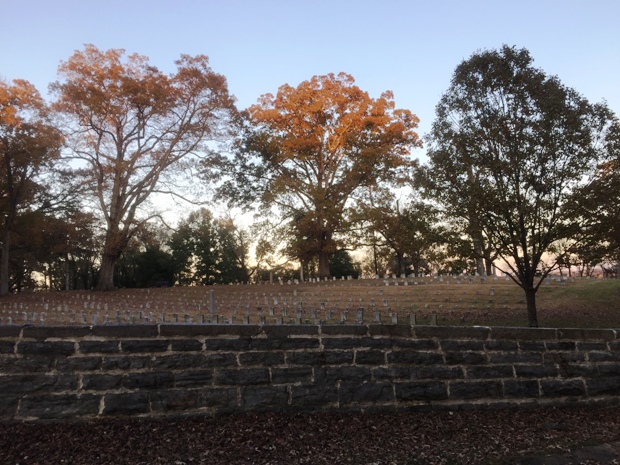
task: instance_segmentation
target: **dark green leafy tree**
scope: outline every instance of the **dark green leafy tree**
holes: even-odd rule
[[[620,121],[615,119],[605,135],[604,144],[605,158],[598,166],[589,183],[579,190],[574,197],[575,207],[575,220],[585,227],[588,233],[588,240],[579,246],[578,254],[583,257],[589,263],[597,262],[607,264],[606,269],[613,262],[616,266],[615,275],[620,277]]]
[[[354,262],[349,252],[345,250],[340,250],[331,256],[329,264],[330,268],[330,274],[334,277],[339,278],[351,276],[353,279],[357,279],[361,273],[361,269],[360,265]]]
[[[61,133],[49,122],[47,106],[34,86],[25,80],[16,80],[9,84],[0,80],[0,238],[2,245],[0,252],[0,295],[8,295],[10,288],[10,275],[16,273],[22,276],[26,270],[10,269],[12,242],[20,239],[16,234],[16,225],[19,220],[19,216],[33,210],[33,206],[37,204],[37,196],[43,192],[42,177],[46,171],[50,170],[59,157],[62,140]]]
[[[499,256],[498,268],[505,270],[525,292],[529,326],[537,326],[536,293],[542,280],[536,281],[537,275],[543,278],[554,268],[553,262],[543,268],[545,256],[555,242],[564,238],[578,239],[581,227],[573,222],[566,206],[571,195],[595,167],[601,155],[599,139],[610,119],[609,110],[603,105],[591,105],[575,91],[561,84],[557,77],[547,75],[532,65],[533,60],[527,50],[505,46],[498,50],[477,52],[456,68],[449,88],[441,98],[429,138],[426,192],[453,215],[476,220],[469,226],[483,232],[486,242]]]
[[[434,249],[445,241],[445,232],[439,224],[437,209],[431,205],[420,201],[412,200],[401,205],[399,201],[394,199],[392,195],[382,197],[376,195],[372,201],[361,204],[360,209],[368,224],[368,232],[372,235],[370,245],[375,245],[372,241],[376,235],[379,239],[378,247],[386,247],[390,249],[393,256],[391,270],[393,274],[402,275],[411,272],[418,274],[427,269],[430,256]]]
[[[191,213],[180,224],[169,240],[168,244],[178,268],[177,282],[184,285],[199,284],[222,284],[248,281],[252,272],[248,267],[249,250],[251,242],[247,233],[237,227],[230,218],[214,218],[211,212],[203,208]]]

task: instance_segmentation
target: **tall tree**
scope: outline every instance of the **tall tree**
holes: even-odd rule
[[[25,80],[15,80],[11,85],[0,80],[0,208],[2,248],[0,258],[0,295],[9,294],[9,270],[11,242],[18,216],[23,209],[27,209],[33,204],[40,189],[39,177],[58,160],[62,139],[61,134],[48,120],[48,109],[36,88]]]
[[[222,284],[248,281],[250,274],[247,263],[249,254],[250,241],[248,235],[235,225],[231,218],[214,218],[211,212],[203,208],[189,214],[180,224],[169,240],[168,244],[178,268],[178,283],[183,284]]]
[[[429,252],[438,245],[444,242],[445,233],[438,222],[437,209],[432,205],[413,199],[403,204],[390,193],[374,193],[372,199],[363,198],[359,207],[359,214],[365,219],[367,226],[364,231],[371,237],[365,241],[369,245],[389,248],[393,256],[392,272],[399,275],[406,274],[411,269],[416,275],[426,266]],[[376,237],[379,242],[374,242]]]
[[[574,190],[593,169],[600,154],[598,139],[609,120],[609,112],[604,105],[591,105],[575,91],[562,85],[557,77],[549,76],[532,66],[533,60],[527,50],[505,46],[499,50],[477,52],[457,67],[450,86],[437,105],[437,115],[429,139],[429,172],[433,178],[431,194],[453,212],[473,207],[488,242],[498,253],[504,268],[525,292],[529,326],[538,326],[535,296],[542,280],[536,281],[538,272],[543,277],[553,269],[553,264],[542,269],[543,257],[557,240],[569,237],[575,238],[579,231],[578,225],[571,221],[567,201]],[[476,171],[475,182],[471,182],[470,172]]]
[[[589,241],[580,248],[580,255],[587,257],[592,257],[592,252],[597,252],[601,262],[606,259],[617,264],[616,275],[620,277],[620,120],[615,119],[605,134],[604,144],[605,158],[599,165],[589,183],[579,190],[574,197],[576,217],[575,219],[588,229]]]
[[[266,212],[277,206],[284,222],[293,222],[290,228],[306,238],[303,250],[299,250],[300,256],[319,258],[319,277],[329,277],[329,257],[339,249],[338,234],[347,230],[346,213],[349,201],[360,189],[383,182],[394,183],[399,174],[411,168],[410,149],[420,144],[415,130],[419,119],[408,110],[396,109],[392,93],[387,91],[375,100],[355,85],[352,76],[342,73],[338,75],[317,76],[294,87],[284,85],[280,87],[276,96],[269,94],[263,95],[257,104],[248,109],[249,127],[241,148],[232,166],[236,183],[233,189],[230,183],[224,186],[225,192],[250,202],[257,200]]]
[[[163,177],[172,170],[190,162],[196,155],[210,153],[207,143],[225,135],[235,111],[233,98],[229,95],[225,78],[211,70],[206,56],[182,56],[176,63],[177,71],[168,77],[149,64],[146,57],[135,54],[124,57],[124,50],[116,49],[101,51],[92,45],[87,45],[83,51],[78,51],[58,68],[60,79],[52,87],[58,97],[55,106],[67,119],[66,133],[74,159],[81,161],[84,167],[83,175],[92,187],[92,194],[104,218],[106,229],[97,290],[113,290],[114,266],[138,226],[149,218],[140,212],[152,194],[159,191]]]

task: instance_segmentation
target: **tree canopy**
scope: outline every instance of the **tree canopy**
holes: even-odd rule
[[[572,193],[592,171],[601,155],[599,140],[611,117],[605,105],[591,105],[575,91],[561,84],[558,78],[546,74],[533,66],[533,60],[527,50],[505,46],[501,49],[475,53],[456,68],[449,88],[440,100],[430,136],[427,192],[453,215],[475,219],[481,232],[503,262],[502,267],[525,290],[529,325],[538,326],[535,296],[542,280],[534,281],[538,273],[544,277],[554,266],[541,269],[543,258],[554,242],[564,238],[576,238],[580,227],[572,221],[566,205]]]
[[[348,230],[346,210],[350,199],[362,188],[384,182],[395,183],[398,177],[411,168],[410,150],[420,144],[415,130],[419,120],[409,110],[396,109],[392,93],[387,91],[375,100],[355,85],[352,76],[342,73],[317,76],[294,87],[282,85],[275,96],[268,94],[262,96],[256,104],[248,109],[247,130],[232,168],[235,184],[226,184],[225,189],[228,194],[234,193],[234,200],[256,201],[267,212],[276,206],[285,223],[304,240],[298,251],[299,258],[317,257],[319,262],[319,277],[329,277],[329,257],[339,249],[338,235]]]
[[[177,72],[168,77],[151,65],[146,57],[135,54],[124,57],[124,50],[116,49],[101,51],[92,45],[87,45],[83,51],[78,51],[59,67],[60,80],[52,86],[57,96],[55,108],[64,115],[65,131],[73,159],[83,163],[81,174],[88,185],[92,186],[92,193],[105,222],[105,236],[101,260],[101,268],[97,285],[98,290],[113,290],[114,266],[137,227],[150,216],[140,212],[150,197],[160,189],[162,177],[172,169],[177,168],[191,156],[210,152],[206,142],[224,136],[235,113],[234,99],[229,95],[225,78],[210,69],[207,57],[182,55],[176,63]]]
[[[16,232],[15,228],[19,215],[32,208],[43,191],[41,176],[51,168],[60,155],[60,148],[63,140],[61,134],[51,123],[48,118],[48,108],[40,94],[32,84],[24,80],[16,80],[11,84],[0,81],[0,222],[2,246],[0,261],[0,295],[9,294],[9,285],[11,242]]]

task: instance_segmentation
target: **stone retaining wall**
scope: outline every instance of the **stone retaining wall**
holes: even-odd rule
[[[217,414],[253,411],[312,411],[345,410],[376,412],[431,409],[527,407],[570,403],[616,403],[620,398],[620,331],[609,329],[550,329],[376,325],[198,325],[166,324],[158,325],[68,327],[0,326],[0,421],[90,418],[116,416],[152,416],[190,414]]]

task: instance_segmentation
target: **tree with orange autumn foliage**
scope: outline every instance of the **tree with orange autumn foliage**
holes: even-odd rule
[[[393,96],[389,91],[374,99],[355,85],[353,77],[345,73],[317,76],[294,87],[284,85],[280,87],[276,96],[270,94],[262,95],[257,104],[247,109],[248,128],[233,165],[234,181],[223,186],[226,193],[241,203],[259,202],[265,213],[275,206],[295,237],[293,241],[296,258],[303,260],[318,258],[320,278],[329,276],[329,257],[341,248],[339,238],[348,229],[347,214],[351,200],[361,189],[385,183],[395,183],[407,175],[413,163],[409,156],[411,148],[419,145],[416,129],[419,119],[409,111],[395,108]]]
[[[115,264],[136,230],[149,216],[144,207],[153,193],[160,192],[163,176],[192,161],[199,154],[209,154],[207,143],[226,135],[231,118],[235,113],[234,98],[229,95],[225,77],[212,71],[206,56],[182,56],[176,63],[176,73],[167,76],[151,65],[146,57],[135,54],[124,56],[124,49],[101,51],[92,45],[86,45],[84,51],[78,51],[59,67],[60,80],[51,86],[57,95],[56,108],[65,118],[67,137],[72,153],[69,158],[79,161],[83,167],[82,174],[92,187],[92,194],[103,217],[106,229],[97,290],[110,290],[114,288],[113,277]]]
[[[59,150],[62,143],[61,133],[47,121],[48,109],[36,88],[26,80],[14,80],[11,85],[0,80],[0,225],[2,246],[0,260],[0,295],[5,295],[9,293],[10,256],[12,240],[17,234],[15,227],[20,214],[31,207],[41,189],[39,176],[54,164],[60,154]]]

